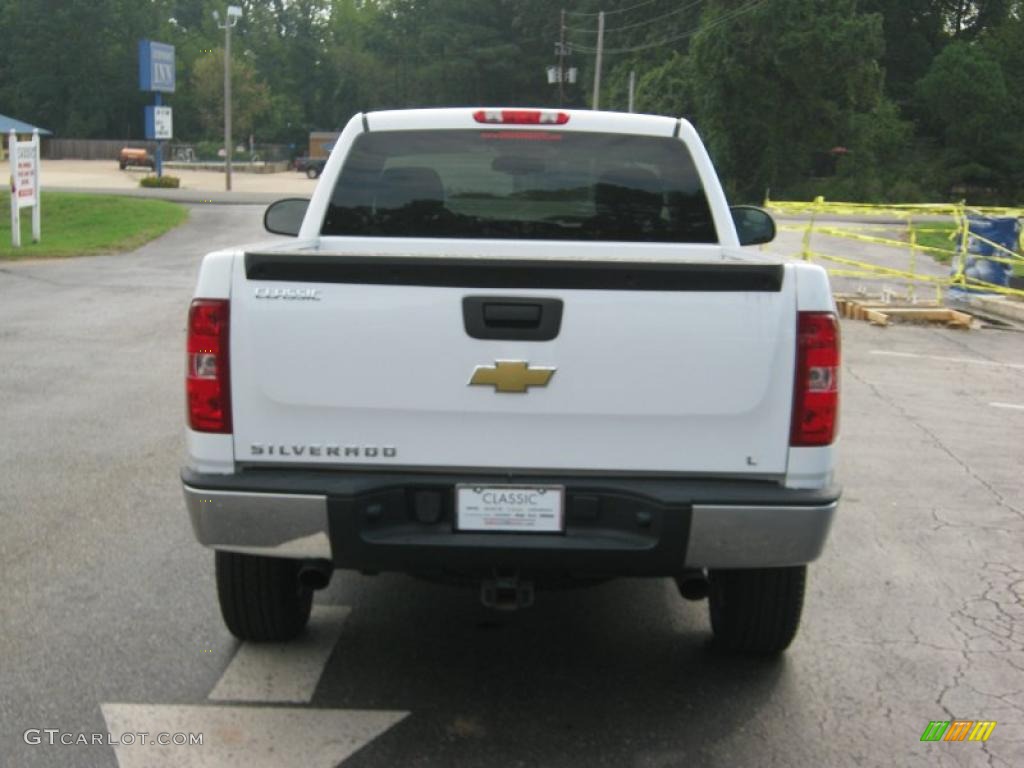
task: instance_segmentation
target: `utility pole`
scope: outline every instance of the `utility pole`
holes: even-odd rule
[[[628,104],[628,112],[632,114],[635,110],[635,92],[636,74],[635,70],[631,70],[629,77]]]
[[[599,106],[601,77],[605,15],[601,10],[598,19],[598,33],[596,59],[594,81],[592,105],[592,110],[598,110]]]
[[[566,11],[562,9],[561,14],[559,40],[554,44],[557,63],[556,65],[546,67],[548,84],[558,84],[558,103],[560,108],[565,102],[565,90],[564,86],[567,81],[573,85],[576,81],[577,68],[573,67],[567,67],[567,58],[572,54],[572,47],[566,40],[567,27],[565,23]]]
[[[558,48],[558,72],[559,78],[558,82],[559,88],[559,107],[562,107],[564,100],[565,61],[565,36],[566,32],[565,19],[566,13],[564,9],[561,10],[560,33],[560,40]]]
[[[218,23],[218,28],[225,29],[224,74],[224,132],[225,154],[225,189],[230,192],[232,188],[232,153],[231,96],[231,73],[230,69],[231,55],[231,31],[242,15],[242,9],[238,6],[229,5],[226,10],[225,24],[221,25],[218,11],[213,11],[213,17]]]
[[[232,115],[231,78],[231,31],[232,27],[230,20],[225,25],[224,79],[224,134],[225,156],[225,191],[232,191],[232,162],[233,156]]]

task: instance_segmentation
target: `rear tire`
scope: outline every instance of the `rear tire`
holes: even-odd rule
[[[317,179],[320,174],[319,170],[313,167],[306,168],[306,174],[309,179]]]
[[[312,605],[312,589],[300,586],[298,578],[300,561],[218,551],[214,553],[218,595],[222,616],[229,631],[239,639],[253,641],[287,641],[300,634],[308,622]]]
[[[801,617],[806,580],[806,566],[735,570],[711,570],[710,575],[709,613],[716,643],[728,651],[765,655],[779,654],[787,648],[795,637]]]

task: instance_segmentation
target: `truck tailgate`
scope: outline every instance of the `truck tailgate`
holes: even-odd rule
[[[783,265],[717,262],[701,264],[559,263],[249,253],[237,261],[232,289],[231,378],[236,462],[251,464],[669,472],[705,475],[779,476],[785,474],[793,384],[796,303],[794,281]],[[560,327],[549,341],[472,337],[467,326],[466,297],[500,306],[510,298],[561,309]],[[522,392],[501,392],[498,386],[523,386],[509,368],[537,372]],[[528,322],[514,313],[497,321],[517,337]]]

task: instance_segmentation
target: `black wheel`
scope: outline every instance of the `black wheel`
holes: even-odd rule
[[[310,167],[306,169],[306,174],[308,178],[312,179],[316,179],[320,174],[319,169],[314,167]]]
[[[229,631],[239,639],[254,641],[284,641],[296,637],[308,623],[312,604],[312,590],[298,584],[300,561],[217,551],[215,557],[217,588],[222,616]]]
[[[124,171],[126,167],[126,163],[120,160],[119,165],[120,170]]]
[[[769,655],[781,653],[788,647],[796,635],[802,610],[806,579],[806,566],[735,570],[711,570],[710,575],[709,612],[716,643],[730,651]]]

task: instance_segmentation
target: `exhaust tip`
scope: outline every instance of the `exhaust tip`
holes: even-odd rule
[[[314,590],[321,590],[327,587],[333,573],[333,566],[326,562],[314,562],[310,563],[305,563],[299,568],[298,578],[299,584],[304,587]]]
[[[679,592],[684,599],[692,601],[699,601],[707,598],[710,591],[710,584],[708,578],[702,572],[680,576],[675,579]]]

